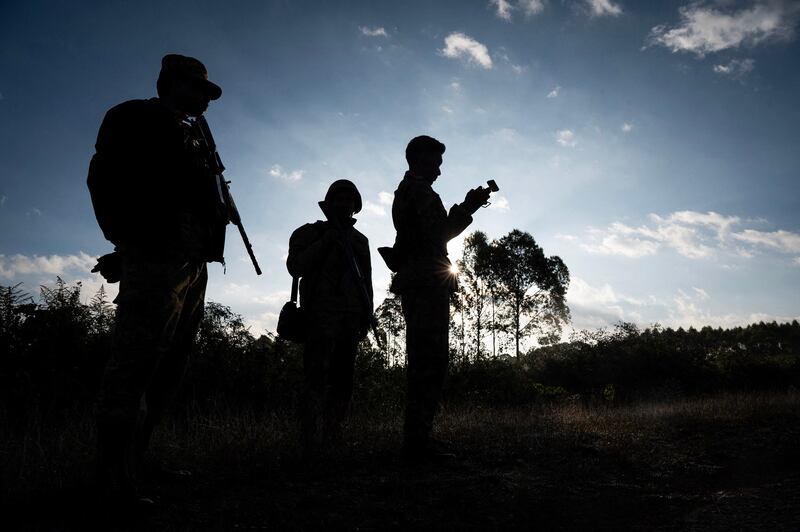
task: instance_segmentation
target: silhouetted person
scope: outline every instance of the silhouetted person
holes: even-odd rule
[[[479,187],[468,192],[464,201],[446,211],[440,197],[432,188],[432,183],[439,177],[445,145],[430,136],[420,136],[411,140],[405,150],[409,169],[395,192],[392,213],[394,225],[397,232],[395,243],[387,263],[395,273],[390,290],[401,296],[402,308],[407,327],[407,401],[404,426],[404,453],[413,460],[441,457],[449,454],[445,446],[431,436],[434,415],[438,407],[449,360],[449,307],[450,295],[457,286],[448,257],[447,243],[463,231],[472,221],[472,214],[488,200],[490,191]]]
[[[291,234],[287,266],[292,277],[300,277],[300,306],[304,311],[308,326],[304,352],[305,387],[301,412],[304,454],[310,457],[341,442],[341,426],[347,411],[352,393],[354,366],[358,343],[366,336],[372,315],[372,291],[369,240],[353,226],[356,221],[352,216],[363,208],[361,196],[355,185],[347,180],[337,180],[329,187],[324,201],[320,203],[328,219],[303,225]],[[358,280],[349,261],[348,252],[352,254],[364,280],[368,298],[362,296]],[[365,301],[369,299],[369,310]]]
[[[164,56],[157,84],[158,98],[126,101],[108,111],[100,128],[88,178],[95,214],[105,237],[115,245],[115,253],[102,257],[97,267],[109,281],[120,280],[112,351],[103,378],[97,413],[99,481],[114,502],[146,501],[139,493],[140,469],[153,430],[162,415],[171,393],[178,387],[202,317],[207,279],[206,262],[223,261],[226,218],[215,198],[214,183],[200,151],[199,135],[188,119],[201,116],[211,101],[221,97],[221,88],[207,80],[206,68],[198,59],[177,55]]]

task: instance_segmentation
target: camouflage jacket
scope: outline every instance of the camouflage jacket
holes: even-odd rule
[[[289,251],[287,259],[287,268],[292,277],[301,277],[300,286],[300,306],[314,313],[328,313],[347,312],[359,316],[358,321],[366,322],[369,316],[363,303],[355,276],[346,261],[343,245],[339,242],[327,245],[322,237],[332,226],[328,221],[318,221],[311,224],[305,224],[294,231],[290,238]],[[372,307],[373,291],[371,277],[371,263],[368,239],[352,226],[347,229],[346,234],[365,283],[369,297],[370,311]],[[351,219],[351,225],[356,220]]]
[[[95,153],[91,161],[87,180],[96,217],[105,237],[120,249],[129,249],[145,255],[176,256],[204,261],[223,261],[223,255],[226,220],[221,219],[216,202],[213,179],[204,168],[203,158],[188,123],[182,121],[156,97],[148,100],[130,100],[108,110],[99,130]]]
[[[428,181],[407,172],[394,194],[392,210],[393,223],[397,232],[394,249],[399,261],[398,270],[392,282],[391,291],[400,294],[407,289],[447,287],[453,291],[456,287],[455,277],[450,270],[451,265],[447,251],[447,243],[461,233],[472,221],[472,216],[460,205],[456,204],[447,212],[441,199]]]

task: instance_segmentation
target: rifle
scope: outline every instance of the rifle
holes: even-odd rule
[[[210,171],[214,177],[218,199],[226,211],[228,221],[236,225],[257,274],[262,275],[261,270],[254,253],[229,187],[230,181],[226,181],[223,175],[225,168],[217,151],[215,143],[205,117],[201,115],[191,122],[192,128],[204,151],[207,155],[206,162]]]
[[[342,242],[347,262],[352,274],[354,275],[360,290],[359,289],[360,298],[365,309],[369,314],[370,325],[377,345],[379,349],[383,349],[381,338],[377,326],[377,320],[374,314],[369,293],[367,289],[366,283],[359,267],[349,240],[342,226],[337,218],[329,214],[324,201],[317,202],[327,219],[342,236]]]

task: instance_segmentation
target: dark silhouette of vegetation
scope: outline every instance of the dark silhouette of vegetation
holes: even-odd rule
[[[342,528],[381,527],[389,511],[401,528],[430,528],[445,522],[468,528],[478,522],[488,528],[505,523],[509,529],[536,522],[552,527],[588,528],[600,520],[622,530],[635,522],[656,529],[659,522],[686,524],[680,519],[717,520],[719,530],[763,521],[790,522],[796,490],[797,390],[800,380],[800,323],[762,323],[730,329],[670,329],[620,324],[613,329],[581,333],[567,342],[541,345],[517,356],[454,357],[441,424],[443,436],[458,443],[466,459],[453,466],[408,474],[408,466],[396,458],[406,376],[402,358],[363,342],[357,360],[352,416],[347,429],[348,446],[310,481],[299,461],[293,417],[302,386],[302,358],[299,348],[268,335],[254,338],[239,315],[223,305],[208,302],[195,352],[173,413],[156,435],[155,445],[171,465],[195,469],[190,490],[178,480],[160,487],[167,504],[157,511],[152,528],[197,529],[197,523],[216,523],[226,529],[242,523],[268,523],[279,528],[316,528],[338,522]],[[81,513],[91,481],[94,436],[91,409],[108,349],[112,308],[101,291],[84,304],[80,301],[80,286],[57,281],[55,287],[43,289],[37,302],[18,286],[0,287],[0,498],[9,502],[3,513],[20,522],[44,523],[41,529],[60,529],[69,519],[82,524],[91,514]],[[732,492],[756,478],[759,491],[730,501],[715,494]],[[386,336],[399,334],[396,302],[387,301],[383,318],[395,324]],[[416,498],[421,482],[443,498]],[[665,503],[653,515],[653,501],[682,501]],[[341,512],[345,500],[359,512]],[[58,511],[39,513],[42,503]]]
[[[571,341],[538,346],[517,357],[455,356],[445,395],[449,402],[477,400],[498,404],[521,404],[574,396],[610,404],[645,398],[674,398],[720,391],[783,389],[800,385],[800,324],[759,323],[737,328],[672,329],[655,326],[644,329],[623,322],[613,329],[579,333]],[[31,416],[55,416],[73,406],[93,404],[109,348],[113,310],[102,288],[86,305],[80,301],[80,284],[69,285],[59,278],[53,288],[42,287],[38,303],[18,285],[0,288],[0,415],[14,425],[24,424]],[[244,405],[261,410],[284,410],[296,407],[302,385],[302,356],[298,347],[267,335],[256,338],[248,331],[242,318],[226,306],[208,302],[195,349],[180,393],[180,404],[200,406],[211,404]],[[403,358],[396,338],[402,339],[402,317],[396,301],[388,298],[376,313],[394,350],[380,351],[367,341],[361,344],[356,371],[355,408],[397,408],[404,394]]]

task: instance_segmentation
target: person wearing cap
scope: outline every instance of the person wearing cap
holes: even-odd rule
[[[448,212],[432,185],[440,175],[445,145],[434,138],[422,135],[414,138],[408,143],[405,154],[409,167],[394,194],[392,217],[397,234],[393,248],[379,248],[389,251],[387,264],[395,273],[389,290],[401,297],[402,310],[406,322],[407,386],[403,449],[405,456],[413,460],[439,459],[452,456],[446,445],[432,437],[433,420],[440,401],[449,361],[449,323],[450,295],[458,287],[447,252],[447,243],[466,229],[472,222],[472,215],[488,201],[490,191],[480,187],[470,190],[462,203],[453,205]]]
[[[208,80],[206,68],[196,59],[175,54],[164,56],[156,85],[158,97],[127,101],[110,109],[101,124],[88,175],[88,185],[96,218],[105,237],[116,249],[97,264],[108,281],[120,281],[113,341],[97,404],[98,470],[101,491],[115,501],[148,502],[140,493],[142,464],[152,433],[181,378],[202,317],[207,277],[206,262],[223,261],[226,220],[210,197],[213,183],[204,167],[204,156],[189,120],[203,114],[211,101],[221,97],[221,88]]]
[[[357,222],[352,216],[362,209],[361,194],[350,180],[338,180],[331,184],[321,205],[328,219],[306,224],[296,229],[290,237],[287,269],[292,276],[300,279],[300,307],[304,310],[307,324],[307,336],[304,347],[304,360],[305,386],[300,414],[303,436],[303,448],[305,455],[311,457],[341,443],[341,426],[349,406],[353,385],[354,366],[358,343],[366,336],[372,314],[372,300],[371,265],[368,239],[352,226]],[[360,292],[359,281],[347,261],[346,246],[349,246],[364,280],[369,298],[369,310]]]

